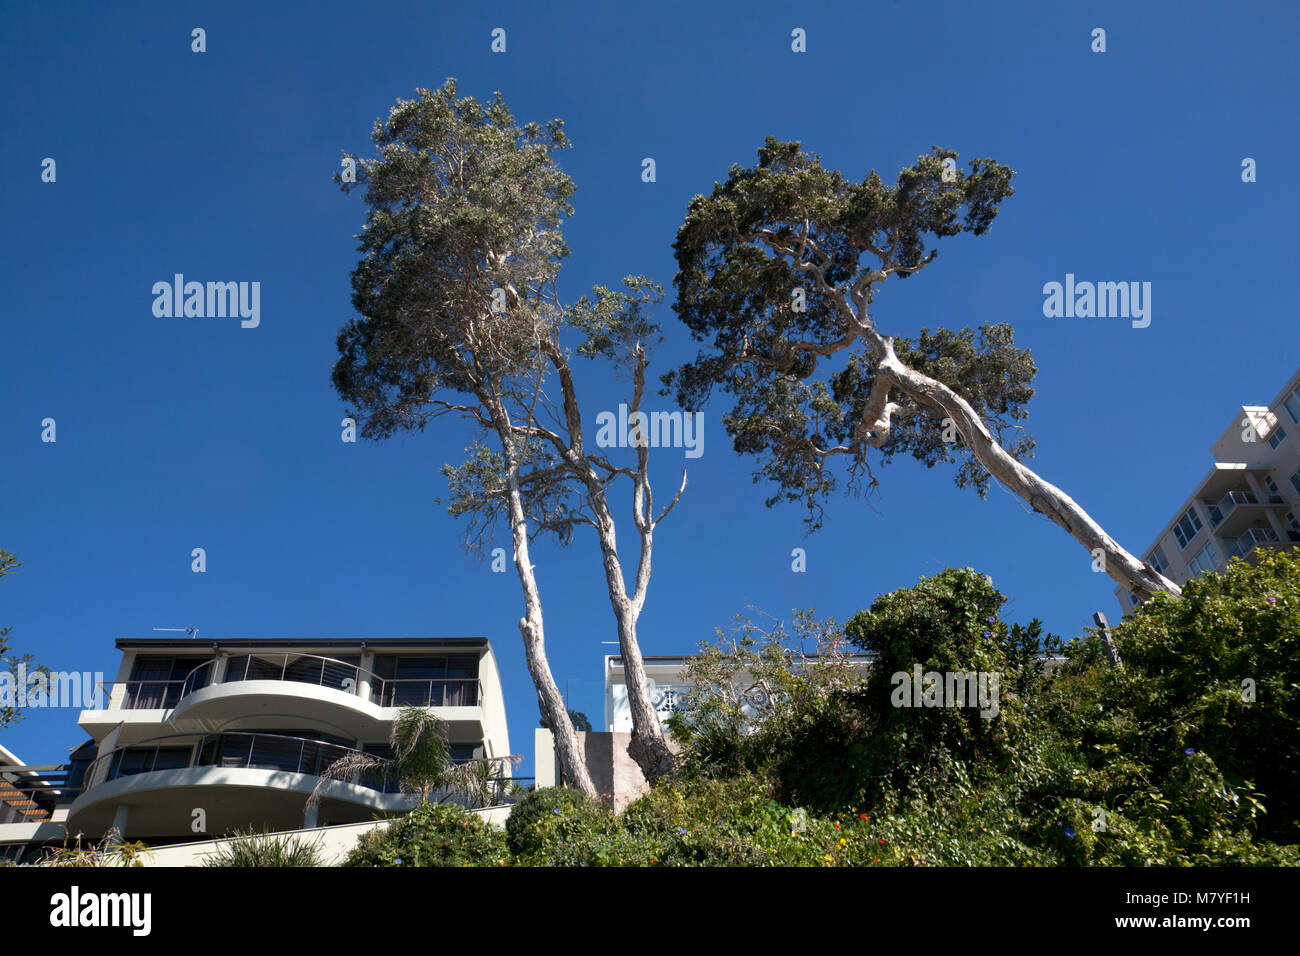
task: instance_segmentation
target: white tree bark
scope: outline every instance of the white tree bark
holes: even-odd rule
[[[1038,512],[1049,518],[1100,559],[1101,567],[1111,578],[1143,600],[1163,591],[1178,596],[1180,587],[1132,555],[1102,529],[1071,497],[1011,456],[992,435],[968,402],[946,385],[908,367],[895,356],[893,340],[869,328],[863,335],[877,352],[877,373],[860,426],[869,433],[868,443],[878,448],[888,440],[893,415],[914,411],[889,400],[890,389],[895,387],[920,407],[952,420],[969,450],[994,477]]]
[[[509,513],[516,568],[524,593],[526,614],[518,624],[525,648],[526,661],[556,746],[562,772],[567,782],[594,800],[599,797],[588,770],[563,698],[553,678],[545,650],[544,627],[540,595],[530,558],[526,519],[518,478],[518,463],[513,434],[505,409],[498,400],[492,410],[502,444]]]

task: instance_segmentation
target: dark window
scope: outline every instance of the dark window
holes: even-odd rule
[[[205,685],[212,668],[205,668],[187,682],[193,672],[210,661],[209,657],[141,656],[134,661],[125,704],[126,709],[168,709],[175,706],[182,696],[182,689],[186,694]]]
[[[474,655],[381,655],[376,658],[374,670],[377,676],[384,680],[378,694],[381,706],[396,707],[408,705],[431,706],[472,706],[478,703],[478,657]]]

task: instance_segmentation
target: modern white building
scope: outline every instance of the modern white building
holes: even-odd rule
[[[1142,557],[1148,564],[1180,585],[1199,574],[1223,569],[1233,556],[1249,561],[1259,548],[1291,548],[1300,542],[1300,371],[1296,372],[1269,405],[1240,406],[1211,449],[1215,464],[1175,512]],[[1125,614],[1141,603],[1133,594],[1118,586],[1114,592]]]
[[[496,660],[486,638],[465,638],[323,639],[119,639],[122,661],[103,708],[81,711],[77,724],[92,738],[76,771],[80,785],[66,810],[65,833],[97,840],[113,826],[127,839],[159,844],[201,840],[238,830],[283,830],[372,820],[379,812],[409,809],[415,798],[400,793],[397,781],[384,776],[327,781],[318,808],[305,807],[326,766],[354,751],[389,757],[389,734],[400,706],[429,706],[446,722],[452,760],[464,761],[510,755],[505,708]]]

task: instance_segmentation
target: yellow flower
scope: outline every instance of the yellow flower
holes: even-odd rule
[[[829,862],[833,862],[833,858],[830,854],[826,854],[824,858],[825,860]]]

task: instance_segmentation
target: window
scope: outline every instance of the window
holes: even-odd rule
[[[1211,571],[1217,569],[1219,565],[1219,558],[1212,542],[1198,552],[1196,556],[1189,563],[1189,569],[1194,576],[1204,571]]]
[[[412,704],[422,706],[475,706],[478,702],[478,657],[473,655],[431,656],[381,655],[375,658],[374,673],[383,680],[377,690],[381,697],[380,706],[397,707]]]
[[[1286,516],[1288,522],[1292,530],[1300,532],[1300,520],[1298,520],[1294,512],[1288,512]]]
[[[1290,482],[1298,493],[1300,493],[1300,471],[1298,471],[1290,477]]]
[[[1161,574],[1166,574],[1168,567],[1168,562],[1162,550],[1158,546],[1152,553],[1149,559],[1150,564]]]
[[[1133,607],[1137,607],[1140,603],[1137,596],[1131,592],[1126,592],[1128,596]]]
[[[1271,495],[1279,495],[1279,488],[1271,475],[1264,475],[1264,481],[1265,485]]]
[[[1189,543],[1202,528],[1202,523],[1193,506],[1189,508],[1174,526],[1174,533],[1181,550],[1185,549]],[[1297,472],[1297,476],[1293,477],[1292,481],[1297,482],[1297,478],[1300,478],[1300,472]],[[1300,483],[1297,483],[1297,489],[1300,492]]]
[[[192,671],[207,663],[211,658],[194,657],[142,656],[135,658],[124,706],[129,709],[166,709],[174,707],[180,699],[184,683]],[[188,693],[205,685],[211,673],[211,668],[206,668],[185,688]]]
[[[1283,428],[1279,424],[1269,436],[1268,441],[1271,449],[1277,449],[1281,442],[1286,438],[1286,434]]]
[[[1296,388],[1283,402],[1294,424],[1300,425],[1300,388]]]

